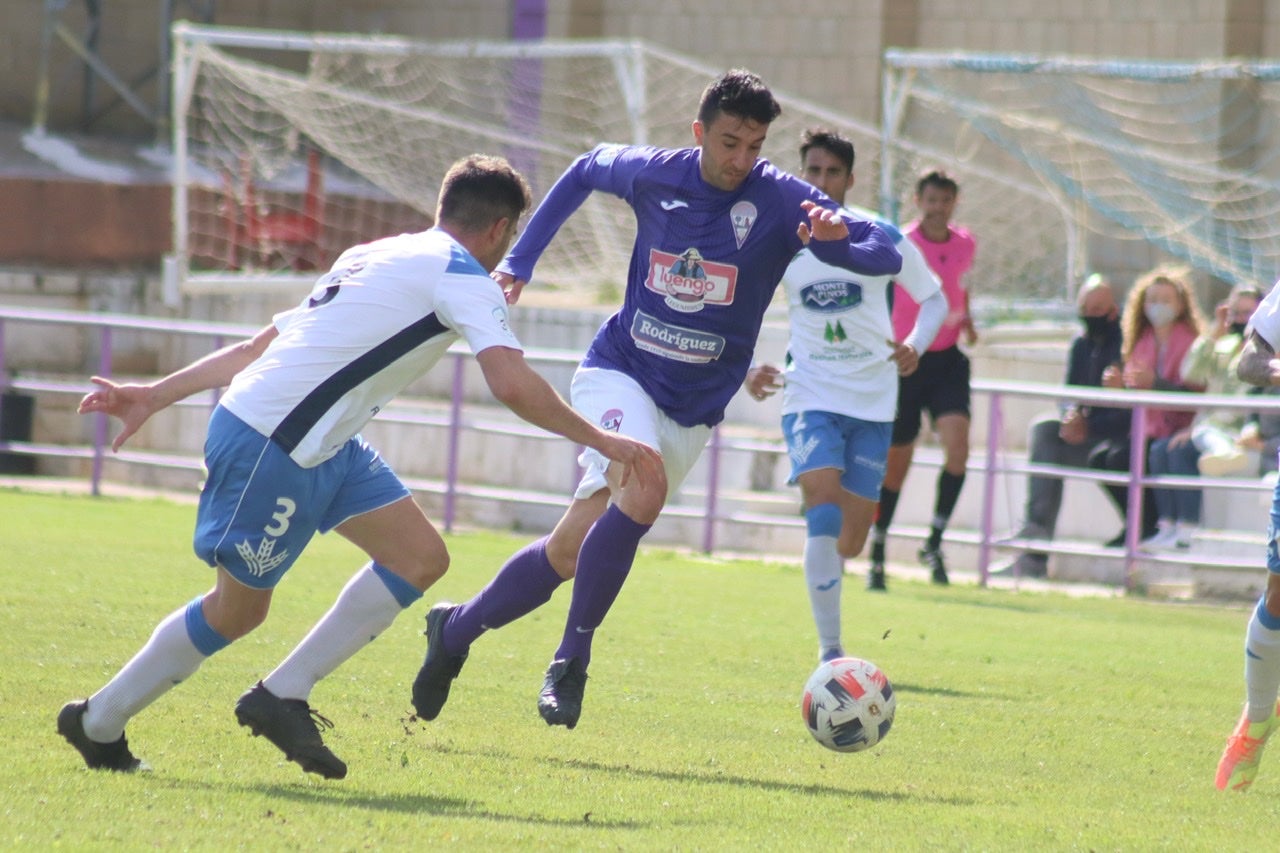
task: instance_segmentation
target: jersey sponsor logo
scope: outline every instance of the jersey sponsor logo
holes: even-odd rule
[[[686,201],[675,199],[671,200],[664,200],[660,201],[660,205],[663,210],[669,212],[677,209],[690,207]]]
[[[834,325],[829,321],[826,323],[823,337],[827,343],[841,343],[849,339],[841,321],[837,320]]]
[[[639,349],[673,360],[692,363],[706,363],[719,358],[727,343],[722,336],[669,324],[642,312],[637,312],[631,325],[631,335]]]
[[[812,282],[803,286],[800,292],[801,305],[807,310],[822,313],[839,313],[858,306],[862,303],[863,297],[862,287],[860,283],[838,279],[829,279]]]
[[[614,408],[608,410],[601,416],[600,423],[600,428],[605,431],[618,432],[620,429],[624,414],[622,410]]]
[[[664,295],[667,306],[683,313],[699,312],[707,305],[727,305],[733,302],[738,271],[735,266],[706,260],[696,248],[691,247],[678,255],[654,249],[650,250],[649,274],[645,282],[646,289]]]
[[[733,205],[730,211],[730,216],[738,249],[741,249],[754,225],[758,217],[758,211],[754,204],[748,201],[739,201]]]

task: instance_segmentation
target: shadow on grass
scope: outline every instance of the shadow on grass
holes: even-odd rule
[[[860,788],[822,784],[800,784],[721,773],[689,771],[674,771],[642,767],[629,764],[612,764],[573,758],[567,759],[543,755],[538,762],[571,770],[585,770],[683,783],[727,785],[793,794],[831,796],[843,798],[854,797],[868,801],[930,802],[941,805],[970,805],[973,801],[950,797],[942,798],[923,796],[918,793],[903,793],[870,788]],[[522,759],[517,755],[495,748],[467,749],[435,743],[431,748],[435,752],[451,755],[480,757],[505,761],[513,765]]]
[[[212,793],[237,791],[243,794],[309,805],[323,805],[365,809],[384,812],[464,818],[555,827],[596,827],[602,829],[649,829],[653,825],[642,821],[600,819],[589,813],[579,818],[561,818],[524,814],[501,813],[486,809],[470,799],[424,795],[377,795],[354,789],[344,782],[325,784],[307,781],[279,784],[212,783],[191,779],[160,779],[151,774],[145,774],[149,785],[159,784],[176,790],[204,789]],[[265,820],[277,817],[268,807],[261,815]]]
[[[970,691],[944,687],[931,687],[893,681],[893,688],[896,693],[903,694],[914,694],[954,698],[1006,701],[1018,701],[1026,698],[1003,694],[992,693],[988,691]]]

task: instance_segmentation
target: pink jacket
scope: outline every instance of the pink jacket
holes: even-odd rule
[[[1155,366],[1158,386],[1179,386],[1179,390],[1204,391],[1204,385],[1185,385],[1181,375],[1181,367],[1184,357],[1197,336],[1191,324],[1179,322],[1171,329],[1168,341],[1163,352],[1157,352],[1157,344],[1154,331],[1148,327],[1136,343],[1130,355],[1130,362]],[[1184,411],[1152,409],[1147,411],[1146,438],[1151,439],[1165,438],[1190,425],[1195,417],[1195,411]]]

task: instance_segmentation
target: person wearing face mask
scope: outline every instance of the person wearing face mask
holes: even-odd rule
[[[1205,333],[1196,338],[1182,363],[1181,372],[1186,381],[1204,383],[1210,393],[1230,395],[1248,393],[1251,387],[1237,378],[1236,367],[1245,342],[1244,333],[1249,319],[1264,297],[1261,291],[1250,283],[1234,287],[1228,297],[1216,307],[1214,319]],[[1191,429],[1191,437],[1200,453],[1198,468],[1202,475],[1222,477],[1255,472],[1259,467],[1257,455],[1245,435],[1247,414],[1240,410],[1201,411]]]
[[[1181,267],[1161,266],[1139,277],[1128,296],[1123,317],[1122,368],[1110,367],[1103,374],[1104,387],[1170,391],[1205,391],[1205,383],[1187,380],[1182,373],[1183,362],[1204,324],[1190,284],[1190,271]],[[1148,409],[1146,420],[1147,465],[1150,475],[1196,476],[1199,452],[1191,438],[1189,429],[1195,417],[1195,411]],[[1152,488],[1156,512],[1156,531],[1142,540],[1143,549],[1188,548],[1200,522],[1202,496],[1199,489]],[[1123,517],[1126,511],[1127,490],[1120,486],[1107,486]],[[1093,465],[1114,470],[1128,470],[1127,452],[1123,464]],[[1144,515],[1150,512],[1144,498]]]
[[[1031,424],[1028,440],[1029,462],[1085,468],[1092,450],[1107,441],[1127,443],[1131,415],[1127,410],[1063,402],[1058,413],[1039,418]],[[1076,297],[1083,331],[1071,342],[1064,384],[1070,386],[1100,387],[1104,369],[1120,360],[1122,336],[1119,320],[1120,310],[1111,284],[1102,276],[1096,273],[1086,278]],[[1058,476],[1032,476],[1029,480],[1024,519],[1016,537],[1049,540],[1053,538],[1063,495],[1064,481]],[[1040,550],[1022,552],[992,574],[1039,578],[1047,576],[1048,555]]]

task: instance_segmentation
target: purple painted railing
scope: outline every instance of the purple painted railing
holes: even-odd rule
[[[1128,392],[1011,381],[973,380],[973,392],[988,399],[984,460],[970,462],[970,472],[982,474],[981,513],[977,541],[979,582],[985,585],[994,549],[1024,547],[1016,539],[995,534],[994,502],[1000,475],[1042,475],[1128,485],[1129,517],[1140,518],[1143,487],[1257,489],[1265,488],[1256,480],[1145,476],[1144,441],[1134,441],[1129,473],[1121,473],[1007,462],[1001,441],[1004,425],[1003,405],[1007,398],[1035,398],[1049,404],[1068,399],[1084,404],[1132,408],[1134,436],[1144,435],[1148,407],[1184,409],[1227,408],[1280,412],[1280,398]],[[7,328],[17,324],[69,326],[98,331],[97,375],[112,376],[114,331],[123,330],[209,338],[211,351],[221,347],[227,340],[248,337],[258,330],[254,327],[157,319],[100,313],[32,310],[0,307],[0,389],[32,393],[82,394],[92,389],[91,383],[43,382],[11,377],[6,362]],[[720,511],[724,457],[726,453],[786,452],[781,440],[736,439],[723,429],[715,429],[708,444],[706,490],[702,506],[670,506],[667,514],[702,519],[701,549],[710,554],[717,549],[718,526],[726,522],[800,527],[799,518],[723,515]],[[524,425],[470,423],[464,416],[466,350],[450,350],[453,366],[449,412],[444,421],[422,418],[403,420],[445,427],[448,435],[445,483],[439,490],[443,497],[443,526],[451,531],[457,520],[457,500],[468,491],[462,484],[459,463],[461,439],[467,431],[513,434],[562,441],[559,437]],[[90,459],[92,494],[100,494],[104,463],[110,443],[108,418],[100,414],[94,418],[91,446],[48,445],[0,440],[0,452]],[[126,462],[176,468],[199,468],[200,458],[134,453]],[[1137,575],[1139,525],[1129,525],[1125,547],[1125,585],[1132,586]],[[525,353],[531,362],[564,367],[577,363],[577,353],[530,350]],[[571,487],[562,497],[506,490],[512,500],[536,500],[542,504],[568,503]],[[1238,561],[1196,557],[1199,564],[1237,566]],[[220,396],[215,389],[205,405],[211,410]],[[485,494],[503,494],[503,487],[484,487]],[[1053,543],[1037,543],[1036,547],[1053,552]],[[1263,530],[1267,521],[1260,512],[1256,527]],[[575,464],[571,474],[575,482],[579,472]],[[184,405],[203,405],[197,401],[186,401]]]

